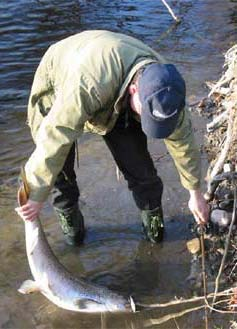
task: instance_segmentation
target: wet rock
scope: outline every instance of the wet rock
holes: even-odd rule
[[[210,218],[211,222],[216,225],[220,227],[226,227],[230,224],[231,220],[232,214],[227,212],[227,211],[220,209],[214,209],[211,213]]]
[[[193,238],[195,239],[190,240],[186,243],[188,251],[192,254],[195,254],[199,252],[200,250],[200,240],[197,238]]]

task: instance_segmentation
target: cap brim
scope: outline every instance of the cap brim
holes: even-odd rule
[[[148,136],[148,137],[153,138],[163,139],[169,137],[175,129],[176,127],[179,115],[179,112],[178,112],[170,118],[161,121],[156,119],[155,117],[150,114],[152,113],[146,111],[142,111],[141,116],[141,124],[143,132]]]

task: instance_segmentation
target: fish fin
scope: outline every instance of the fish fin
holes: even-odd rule
[[[132,311],[132,312],[136,312],[136,306],[133,298],[132,297],[131,295],[129,299]]]
[[[24,281],[18,290],[18,292],[22,293],[23,294],[29,294],[31,293],[40,291],[40,287],[39,286],[35,281],[31,280],[27,280],[25,281]]]
[[[98,306],[103,305],[91,299],[88,299],[84,298],[86,299],[79,299],[74,302],[79,308],[80,309],[84,310],[87,309],[91,309],[93,310],[94,308],[98,308]]]
[[[32,233],[33,237],[32,238],[32,243],[30,247],[29,253],[32,254],[34,250],[34,249],[36,246],[38,242],[39,230],[38,228],[35,228]]]

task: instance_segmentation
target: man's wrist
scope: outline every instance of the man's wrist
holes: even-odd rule
[[[201,195],[202,194],[200,189],[196,189],[194,190],[189,190],[190,197],[196,197]]]

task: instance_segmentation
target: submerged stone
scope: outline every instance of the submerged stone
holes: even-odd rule
[[[194,239],[188,241],[186,245],[187,245],[187,248],[191,254],[195,254],[199,252],[200,250],[200,240],[198,238],[194,238]]]
[[[210,219],[213,224],[220,226],[218,227],[226,227],[230,224],[232,215],[232,213],[230,213],[224,210],[220,209],[215,209],[211,212]]]

